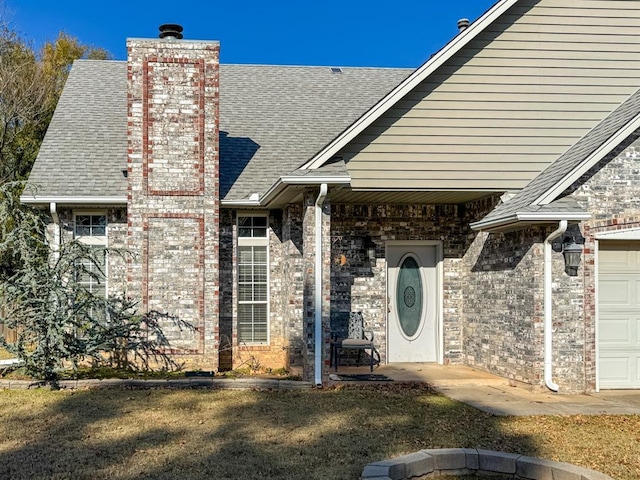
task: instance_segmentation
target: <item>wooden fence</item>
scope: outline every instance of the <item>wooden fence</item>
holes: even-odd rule
[[[7,328],[4,324],[0,323],[0,335],[5,337],[6,341],[10,343],[16,342],[17,338],[16,330],[14,329]],[[5,309],[4,305],[0,305],[0,317],[4,317]]]

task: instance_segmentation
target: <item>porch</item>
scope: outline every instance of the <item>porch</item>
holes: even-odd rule
[[[493,415],[505,416],[554,415],[588,415],[607,414],[636,415],[640,414],[640,390],[603,390],[597,393],[561,395],[539,388],[533,389],[525,385],[477,369],[462,365],[441,365],[433,363],[392,363],[381,365],[374,370],[374,374],[383,375],[393,380],[393,383],[406,382],[424,382],[431,386],[439,393]],[[368,367],[357,367],[341,366],[338,373],[343,375],[368,373]],[[359,384],[384,382],[352,382]],[[332,385],[347,383],[331,381]]]

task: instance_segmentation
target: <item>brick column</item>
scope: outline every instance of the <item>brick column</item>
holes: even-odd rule
[[[128,277],[131,295],[139,298],[143,312],[156,311],[192,325],[193,330],[178,328],[171,319],[164,322],[165,333],[172,343],[174,353],[192,365],[215,369],[217,364],[219,297],[219,151],[218,144],[219,122],[218,89],[219,43],[215,42],[166,39],[128,39],[128,246],[135,257],[130,263]]]

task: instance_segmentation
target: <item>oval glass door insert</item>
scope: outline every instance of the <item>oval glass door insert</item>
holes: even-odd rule
[[[419,330],[421,322],[423,310],[423,289],[420,268],[416,260],[413,256],[407,256],[400,265],[396,288],[396,300],[398,320],[402,331],[407,337],[414,337]]]

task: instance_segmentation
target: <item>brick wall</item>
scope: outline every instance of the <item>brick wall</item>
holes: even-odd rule
[[[293,204],[286,207],[282,213],[282,229],[283,283],[281,292],[285,334],[288,339],[288,354],[290,365],[301,367],[304,363],[304,353],[306,349],[306,330],[304,320],[304,280],[303,251],[302,204]]]
[[[539,387],[543,386],[543,241],[556,227],[526,229],[506,234],[479,235],[465,257],[469,265],[467,296],[465,303],[464,342],[465,362],[488,370],[503,376]],[[563,256],[558,250],[552,253],[553,379],[558,384],[562,393],[593,391],[596,380],[596,312],[595,235],[604,232],[640,227],[640,171],[636,168],[640,154],[640,141],[636,132],[568,189],[563,195],[571,195],[593,216],[591,220],[569,227],[568,234],[584,242],[583,260],[576,277],[565,274]]]
[[[290,205],[284,210],[274,210],[269,212],[269,316],[269,343],[265,345],[240,345],[237,336],[237,274],[236,259],[237,243],[236,210],[222,209],[220,219],[220,336],[221,340],[220,369],[245,368],[255,368],[259,370],[287,368],[293,365],[301,366],[304,347],[303,334],[303,290],[301,205]]]
[[[582,309],[575,307],[572,316],[575,322],[584,322],[584,356],[583,360],[586,390],[596,389],[596,306],[595,295],[597,278],[595,269],[596,263],[596,235],[601,233],[640,228],[640,171],[637,166],[640,159],[640,129],[631,135],[573,185],[565,193],[574,197],[581,205],[584,210],[592,213],[592,218],[580,225],[580,232],[584,239],[583,261],[579,273],[579,278],[583,283]]]
[[[545,229],[531,229],[502,234],[479,234],[465,256],[465,282],[463,336],[464,363],[481,368],[504,377],[527,383],[539,383],[543,378],[543,336],[543,252],[542,243],[545,237]]]
[[[443,311],[444,357],[446,363],[460,363],[464,360],[462,343],[466,273],[464,255],[476,236],[468,227],[470,221],[489,209],[494,204],[495,199],[465,205],[332,205],[331,218],[331,312],[363,311],[367,327],[373,329],[382,360],[386,362],[387,324],[387,298],[385,250],[385,242],[401,240],[408,241],[441,241],[443,245],[444,260]],[[375,243],[376,259],[373,263],[366,257],[365,240]]]
[[[214,369],[218,367],[219,289],[219,229],[218,68],[219,46],[217,42],[186,41],[166,39],[152,40],[129,39],[128,44],[128,247],[135,256],[129,265],[128,276],[130,295],[140,298],[143,311],[156,311],[189,323],[195,330],[189,332],[176,330],[171,319],[164,325],[182,356],[177,359],[190,366]]]
[[[126,294],[127,290],[127,229],[126,208],[94,209],[90,210],[95,214],[106,214],[108,223],[107,232],[107,247],[114,251],[109,255],[107,268],[108,274],[108,294],[112,296],[122,296]],[[60,224],[60,242],[71,241],[74,236],[74,210],[69,208],[59,208],[58,213]],[[48,240],[53,242],[55,225],[52,223],[47,226]],[[82,212],[88,212],[85,207]]]

